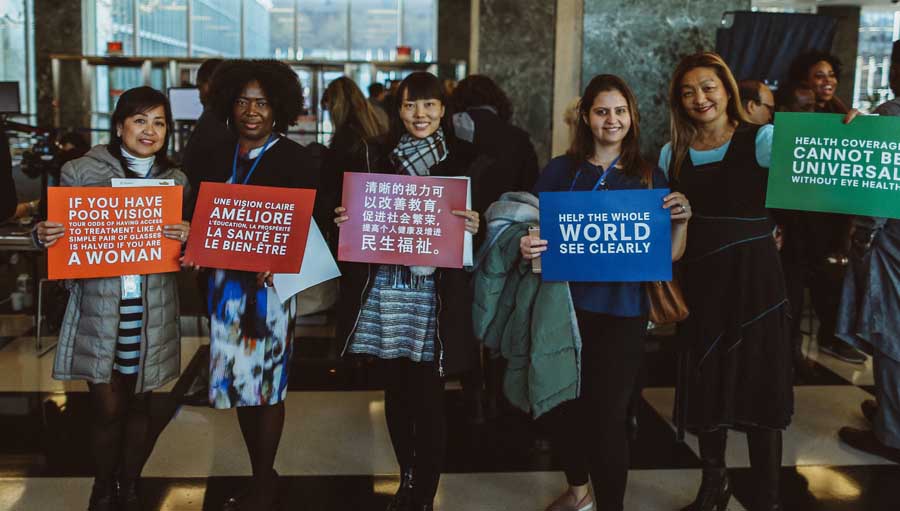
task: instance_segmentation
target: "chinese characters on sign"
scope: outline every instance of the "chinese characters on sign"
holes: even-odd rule
[[[339,247],[339,260],[348,261],[411,265],[423,265],[458,268],[462,266],[464,220],[451,214],[451,210],[466,210],[467,180],[383,174],[346,173],[344,180],[344,206],[350,219],[341,228]]]

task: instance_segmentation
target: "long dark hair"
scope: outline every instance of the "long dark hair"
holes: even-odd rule
[[[390,120],[390,131],[388,135],[388,143],[391,148],[396,147],[406,130],[399,115],[405,92],[408,100],[414,101],[419,100],[438,99],[445,108],[445,114],[440,123],[448,143],[452,137],[451,110],[441,81],[433,74],[421,70],[410,74],[401,82],[397,90],[393,106],[395,106],[389,114]]]
[[[119,98],[111,118],[111,125],[110,142],[107,147],[108,152],[119,161],[126,174],[130,177],[136,176],[122,153],[122,140],[118,132],[118,126],[124,125],[126,119],[132,116],[145,113],[154,108],[162,106],[165,112],[166,132],[162,146],[155,156],[155,164],[163,171],[175,166],[167,155],[169,141],[174,128],[174,123],[171,108],[168,99],[162,92],[147,86],[143,86],[126,90]]]
[[[490,106],[496,109],[498,117],[508,122],[513,114],[513,108],[510,99],[494,80],[484,75],[475,74],[467,77],[458,83],[452,94],[452,102],[456,111],[463,111],[469,108],[484,106]]]
[[[602,74],[594,77],[586,87],[578,104],[576,124],[574,136],[567,154],[576,161],[576,168],[595,154],[595,139],[588,120],[592,106],[597,96],[603,92],[617,91],[625,97],[631,119],[631,126],[622,142],[622,151],[620,161],[625,174],[640,177],[643,183],[650,179],[653,168],[642,156],[640,150],[640,125],[639,113],[636,99],[633,93],[624,80],[617,76],[609,74]]]

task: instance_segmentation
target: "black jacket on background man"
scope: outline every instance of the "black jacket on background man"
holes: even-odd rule
[[[4,135],[0,140],[2,147],[0,147],[0,223],[10,218],[15,214],[17,203],[17,198],[14,180],[12,174],[12,162],[8,142]]]

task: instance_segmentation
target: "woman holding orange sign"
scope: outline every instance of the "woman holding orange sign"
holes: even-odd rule
[[[92,432],[92,450],[96,465],[95,480],[89,503],[89,511],[125,510],[130,511],[141,509],[137,482],[144,464],[152,450],[156,435],[150,433],[150,392],[176,378],[180,371],[180,337],[177,286],[174,272],[106,278],[92,278],[66,281],[70,295],[58,342],[53,377],[62,380],[87,380],[95,419]],[[167,97],[150,87],[139,87],[125,92],[119,99],[111,120],[111,143],[94,147],[85,156],[66,163],[61,170],[61,186],[106,187],[116,178],[143,178],[170,179],[187,190],[187,177],[166,158],[172,116]],[[66,233],[61,223],[40,222],[33,233],[34,242],[41,247],[49,247],[64,239]],[[163,236],[185,243],[190,225],[183,223],[163,226]]]

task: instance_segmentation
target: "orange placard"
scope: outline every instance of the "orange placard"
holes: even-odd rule
[[[182,216],[182,186],[161,186],[157,187],[122,188],[98,187],[48,187],[48,221],[62,223],[66,234],[54,245],[48,249],[48,279],[74,279],[171,272],[179,270],[180,242],[163,237],[162,226],[180,223]]]

